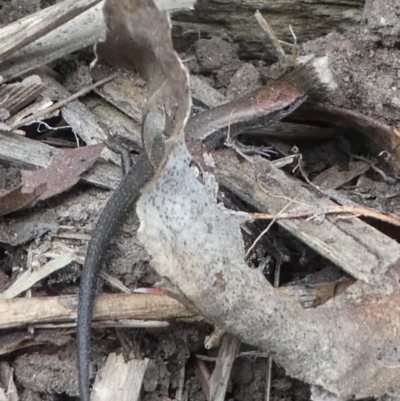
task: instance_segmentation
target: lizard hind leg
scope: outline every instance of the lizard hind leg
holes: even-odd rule
[[[132,167],[132,159],[130,151],[132,149],[137,150],[130,144],[124,143],[120,137],[115,135],[113,135],[104,141],[104,144],[111,150],[115,153],[120,155],[121,159],[121,165],[123,174],[126,175]]]

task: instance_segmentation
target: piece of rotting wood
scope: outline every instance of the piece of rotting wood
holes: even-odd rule
[[[306,221],[306,219],[277,221],[279,224],[317,252],[356,278],[375,285],[380,288],[383,276],[400,260],[400,245],[366,223],[356,218],[342,220],[331,217],[324,217]],[[315,207],[315,214],[323,213],[324,206],[335,205],[330,200],[317,198],[297,180],[289,177],[266,160],[258,158],[254,166],[247,163],[242,163],[232,151],[213,152],[218,167],[216,178],[220,185],[226,188],[259,210],[271,213],[278,213],[293,199],[291,210],[299,211],[303,208]]]
[[[96,116],[96,119],[111,135],[116,134],[130,140],[138,150],[142,147],[141,134],[141,128],[140,124],[136,122],[115,107],[106,100],[95,95],[86,97],[81,100],[84,105]]]
[[[318,187],[323,190],[332,189],[336,189],[345,184],[349,182],[353,179],[365,173],[369,170],[371,166],[367,162],[363,161],[350,161],[348,170],[341,170],[338,165],[333,166],[325,170],[315,177],[311,182]]]
[[[359,0],[324,2],[312,0],[300,4],[297,0],[280,1],[238,0],[228,1],[224,0],[197,0],[195,10],[185,10],[177,14],[174,18],[174,22],[187,36],[191,33],[193,37],[203,32],[202,37],[222,36],[238,43],[242,52],[247,55],[270,58],[274,53],[272,46],[266,42],[266,35],[261,30],[253,16],[257,9],[269,20],[278,38],[292,43],[292,38],[289,27],[291,25],[301,44],[310,39],[320,37],[333,30],[343,32],[360,22],[365,1]]]
[[[137,79],[138,77],[132,74],[123,74],[125,75],[120,75],[110,82],[95,90],[96,93],[119,110],[128,116],[134,121],[140,123],[142,120],[142,107],[146,100],[146,89],[142,86],[138,85]]]
[[[172,298],[165,295],[125,294],[121,295],[102,294],[95,299],[93,321],[107,321],[115,319],[156,320],[167,321],[165,320],[192,318],[198,316],[189,310],[182,304]],[[21,327],[29,325],[51,323],[76,323],[77,309],[77,300],[75,296],[60,296],[56,297],[47,297],[17,298],[5,300],[0,300],[0,329],[15,327]]]
[[[302,42],[309,39],[318,37],[333,29],[342,31],[360,21],[364,0],[353,0],[346,2],[339,1],[331,6],[317,1],[311,1],[298,8],[296,0],[284,2],[262,3],[254,0],[244,3],[239,0],[230,2],[203,0],[195,2],[195,0],[156,0],[158,7],[165,10],[179,13],[173,23],[180,27],[183,32],[198,34],[205,32],[206,36],[219,35],[223,34],[238,41],[248,53],[263,55],[271,52],[271,48],[266,49],[265,42],[265,36],[258,26],[255,20],[251,17],[258,8],[266,16],[270,15],[274,22],[273,26],[278,36],[289,40],[291,38],[288,26],[292,25],[297,35]],[[92,45],[105,35],[105,26],[102,15],[103,0],[79,15],[31,43],[20,41],[24,46],[7,57],[0,65],[0,76],[7,80],[18,76],[87,46]],[[28,17],[34,25],[38,20],[42,25],[51,11],[50,7]],[[83,0],[79,2],[69,1],[70,3],[89,4],[91,0]],[[11,34],[2,28],[0,32],[0,37]],[[62,11],[65,2],[55,5]],[[12,41],[6,48],[16,49]],[[312,23],[304,24],[304,17],[308,20],[312,19]],[[14,34],[17,29],[16,24],[10,33]],[[38,34],[33,28],[31,38]],[[193,9],[196,2],[196,10]]]
[[[189,310],[182,304],[167,295],[129,294],[118,294],[110,295],[104,294],[98,296],[95,301],[94,324],[101,324],[105,322],[110,326],[109,322],[114,320],[114,325],[118,326],[120,322],[128,319],[152,321],[183,319],[201,320],[201,317]],[[76,296],[59,296],[52,297],[15,298],[11,300],[0,300],[0,329],[6,329],[26,326],[32,324],[38,325],[53,324],[56,329],[61,322],[74,325],[76,321]],[[315,307],[325,302],[352,284],[355,280],[347,279],[342,279],[338,281],[329,281],[313,285],[307,285],[302,284],[280,287],[279,291],[295,299],[306,308]]]
[[[54,5],[36,13],[30,15],[4,27],[0,31],[0,62],[3,61],[12,54],[47,34],[85,11],[101,1],[102,0],[65,0],[65,1]]]

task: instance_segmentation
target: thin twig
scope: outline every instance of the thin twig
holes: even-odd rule
[[[268,36],[277,52],[278,56],[279,59],[287,57],[286,56],[286,54],[284,50],[274,32],[272,28],[262,15],[258,9],[254,14],[256,19],[260,26],[263,30]]]
[[[272,367],[273,359],[271,355],[269,355],[267,361],[267,369],[266,380],[265,397],[265,401],[270,401],[271,386],[272,380]],[[274,277],[274,288],[278,288],[279,287],[280,277],[281,266],[281,262],[277,262]]]
[[[294,199],[292,199],[273,217],[271,222],[268,225],[260,234],[253,243],[247,251],[245,255],[246,258],[252,250],[263,236],[268,232],[270,228],[280,216],[294,201]],[[255,214],[251,214],[249,215],[253,215]]]
[[[379,174],[383,178],[385,182],[391,185],[393,185],[396,181],[397,180],[393,178],[388,176],[385,172],[378,168],[375,163],[370,160],[369,159],[362,156],[351,154],[351,156],[355,159],[363,161],[369,164],[372,169]]]
[[[390,213],[379,212],[373,209],[360,206],[329,206],[318,212],[313,211],[293,212],[282,213],[289,205],[288,203],[278,214],[264,213],[251,213],[247,214],[254,220],[259,219],[273,219],[269,226],[278,219],[293,219],[309,217],[315,217],[319,215],[332,214],[348,214],[353,215],[350,217],[356,217],[360,216],[373,218],[396,226],[400,226],[400,217]]]
[[[267,361],[266,375],[265,394],[265,401],[270,401],[271,384],[272,378],[272,357],[270,356],[268,356]]]
[[[260,180],[260,175],[257,175],[256,177],[256,181],[258,185],[262,192],[263,192],[268,196],[272,197],[273,198],[286,200],[290,202],[294,202],[297,204],[305,206],[310,206],[307,204],[299,201],[295,201],[295,200],[283,195],[276,195],[269,192],[268,191],[263,185]]]

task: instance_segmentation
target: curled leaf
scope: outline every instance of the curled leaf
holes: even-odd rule
[[[46,190],[41,193],[37,200],[43,200],[55,195],[62,193],[70,188],[78,182],[83,173],[93,166],[104,148],[103,144],[64,150],[53,156],[49,167],[44,169],[33,171],[23,171],[22,175],[23,191],[28,193],[33,192],[39,187],[46,185]]]

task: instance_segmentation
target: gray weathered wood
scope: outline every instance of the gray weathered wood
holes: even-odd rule
[[[7,85],[0,85],[0,103],[1,107],[5,109],[9,112],[11,116],[23,108],[37,98],[40,93],[44,91],[45,87],[39,76],[33,75],[22,80],[24,81],[14,83]]]
[[[6,80],[11,79],[80,49],[95,44],[105,33],[105,27],[102,12],[104,1],[102,1],[61,26],[15,52],[0,64],[0,75]],[[195,0],[160,0],[156,2],[160,8],[168,10],[173,10],[181,8],[191,8]],[[32,26],[46,19],[51,10],[46,9],[27,17],[29,24]],[[0,29],[0,38],[4,37],[8,37],[11,43],[4,42],[3,46],[7,48],[13,48],[14,39],[9,34],[10,30],[7,27]],[[61,10],[65,2],[54,6]],[[92,3],[88,0],[84,0],[76,5],[83,5],[80,3]],[[29,35],[36,35],[37,32],[32,29]],[[18,29],[14,28],[10,32],[15,34]],[[19,20],[13,26],[18,28]],[[42,28],[38,27],[38,33],[41,29]]]
[[[332,217],[325,217],[311,220],[280,220],[276,222],[317,252],[356,278],[375,285],[379,288],[382,284],[384,274],[400,260],[400,245],[396,242],[357,218],[342,220]],[[217,162],[218,170],[216,175],[218,182],[254,207],[261,211],[277,214],[293,200],[292,207],[288,210],[299,210],[303,207],[314,209],[316,214],[323,213],[324,207],[334,203],[324,198],[318,198],[302,185],[300,181],[289,177],[266,160],[259,159],[255,169],[248,163],[242,163],[232,151],[213,152]]]
[[[32,14],[24,18],[6,26],[0,30],[0,60],[4,60],[10,55],[42,37],[43,36],[77,16],[100,1],[101,0],[66,0],[63,2],[47,8],[37,13]]]
[[[194,38],[201,32],[205,37],[215,35],[232,40],[238,43],[243,54],[259,57],[270,57],[275,54],[268,39],[254,18],[254,14],[257,8],[270,23],[278,38],[293,43],[293,39],[288,26],[291,25],[300,43],[325,35],[334,30],[341,32],[353,27],[360,22],[365,0],[336,0],[332,2],[325,0],[300,1],[296,0],[275,0],[271,1],[253,0],[244,1],[240,0],[197,0],[194,10],[177,12],[174,16],[174,24],[181,27],[181,33],[188,37],[190,33]]]
[[[194,0],[158,0],[156,2],[160,8],[174,12],[174,24],[182,29],[178,39],[191,42],[201,33],[206,36],[218,35],[239,43],[242,52],[253,57],[273,57],[274,53],[269,42],[253,16],[254,12],[259,9],[270,22],[279,38],[293,42],[288,25],[292,26],[300,42],[319,37],[334,30],[343,31],[353,26],[360,21],[364,0],[337,0],[333,2],[316,0],[300,3],[296,0],[267,2],[256,0],[249,0],[245,2],[238,0],[228,1],[200,0],[195,3],[195,10],[190,10],[195,2]],[[6,79],[13,78],[87,46],[92,45],[104,35],[105,28],[101,10],[103,1],[65,24],[11,55],[8,59],[0,64],[0,76]],[[41,19],[40,15],[47,10],[43,10],[34,15]]]

